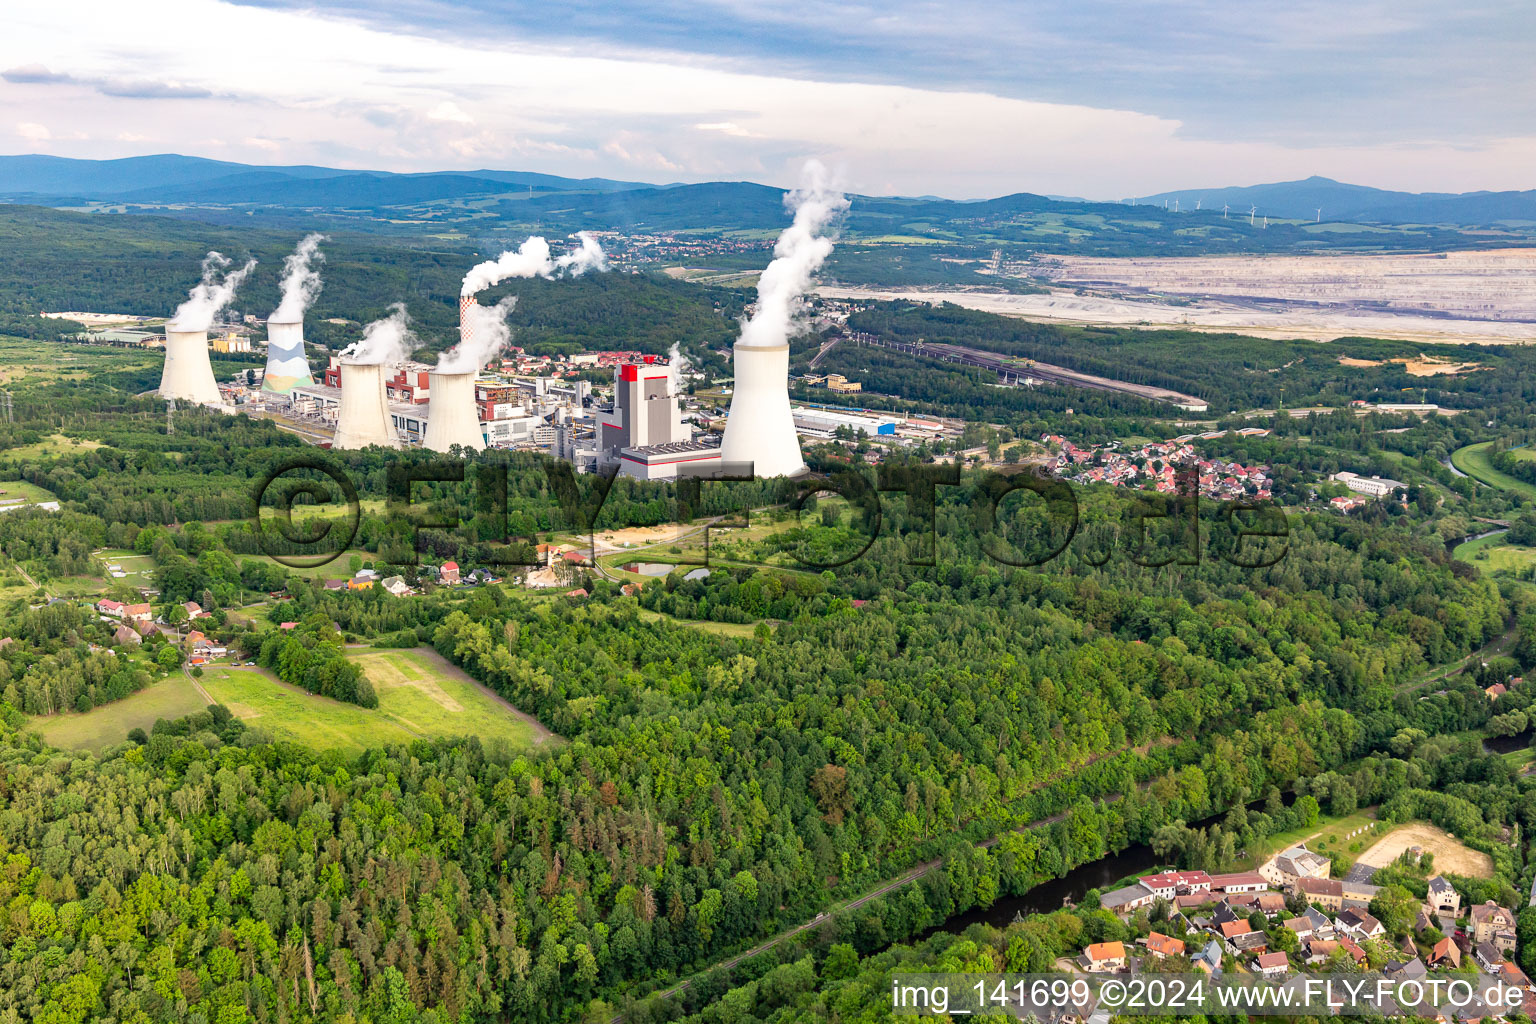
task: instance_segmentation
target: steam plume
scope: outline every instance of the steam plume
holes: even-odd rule
[[[440,372],[460,373],[477,371],[508,346],[512,335],[506,320],[516,305],[517,296],[508,296],[492,307],[469,305],[465,311],[469,329],[460,343],[442,354],[438,359],[436,369]]]
[[[322,281],[316,264],[324,261],[324,255],[318,251],[319,243],[327,239],[322,233],[311,233],[302,239],[292,254],[285,258],[283,278],[281,283],[282,297],[279,307],[270,315],[269,320],[284,323],[301,321],[304,314],[322,288]]]
[[[388,317],[371,322],[364,328],[363,337],[343,351],[340,356],[343,360],[366,364],[401,363],[421,342],[411,329],[409,316],[403,302],[397,302],[391,306],[391,312]]]
[[[581,243],[580,247],[552,260],[549,245],[543,237],[533,235],[524,241],[518,250],[504,252],[498,259],[481,263],[472,268],[464,279],[461,294],[466,296],[476,294],[506,279],[540,277],[548,279],[567,272],[576,277],[590,269],[602,270],[606,268],[606,258],[596,240],[583,231],[579,236]]]
[[[825,233],[832,221],[849,207],[848,198],[830,186],[826,169],[818,161],[808,161],[803,172],[801,186],[786,196],[784,205],[795,214],[792,224],[781,233],[774,250],[775,257],[759,278],[757,309],[744,325],[737,344],[746,347],[776,347],[786,344],[796,327],[812,277],[833,249],[833,239]]]
[[[209,330],[215,317],[230,303],[237,289],[256,264],[254,259],[250,260],[240,269],[221,274],[231,263],[230,259],[215,251],[210,251],[204,259],[202,266],[202,280],[189,292],[189,298],[178,307],[168,326],[185,331]]]

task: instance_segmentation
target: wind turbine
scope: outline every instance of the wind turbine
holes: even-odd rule
[[[1201,199],[1197,199],[1197,206],[1196,208],[1198,212],[1201,208],[1203,200]]]
[[[1174,205],[1174,212],[1179,212],[1179,200],[1175,198]]]
[[[1267,214],[1263,222],[1263,228],[1267,230]]]
[[[1256,206],[1252,206],[1250,212],[1250,226],[1254,226],[1254,216],[1256,212]]]
[[[1223,210],[1223,218],[1228,220],[1228,211],[1229,207],[1228,204],[1224,203]]]
[[[1321,208],[1317,208],[1316,213],[1316,222],[1320,223]]]

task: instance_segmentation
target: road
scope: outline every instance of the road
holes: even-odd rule
[[[16,568],[27,584],[35,590],[42,589],[45,595],[51,599],[52,594],[35,581],[25,569],[20,562],[16,562]]]

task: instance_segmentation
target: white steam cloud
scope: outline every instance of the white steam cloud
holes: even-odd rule
[[[849,207],[849,200],[840,192],[830,187],[827,170],[817,161],[808,161],[803,172],[801,186],[786,196],[784,205],[795,214],[792,224],[781,233],[774,250],[775,257],[759,278],[757,308],[743,327],[737,344],[746,347],[778,347],[786,344],[796,328],[813,275],[833,249],[833,239],[825,232],[830,224]]]
[[[508,346],[513,333],[506,321],[516,304],[517,296],[507,296],[494,306],[488,307],[472,304],[463,309],[468,329],[460,343],[439,356],[436,367],[439,372],[460,373],[478,371]]]
[[[582,231],[578,236],[581,242],[580,247],[552,260],[550,248],[544,237],[530,236],[517,250],[504,252],[498,259],[482,263],[472,268],[464,279],[460,295],[471,296],[508,279],[540,277],[548,279],[564,273],[578,276],[589,270],[606,270],[606,258],[596,239]]]
[[[256,265],[254,258],[239,269],[225,273],[232,261],[217,251],[210,251],[204,259],[202,266],[202,280],[190,291],[188,299],[179,306],[168,325],[170,329],[190,331],[207,330],[212,326],[214,319],[232,300],[236,290]]]
[[[388,317],[371,322],[364,328],[363,337],[342,352],[339,357],[350,362],[367,364],[400,363],[422,342],[411,329],[409,316],[403,302],[397,302],[391,306],[391,312]]]
[[[324,255],[319,252],[319,243],[327,239],[322,233],[311,233],[302,239],[292,254],[285,258],[283,275],[281,283],[282,298],[279,307],[270,315],[269,320],[284,323],[301,321],[305,312],[323,287],[317,264],[324,261]]]

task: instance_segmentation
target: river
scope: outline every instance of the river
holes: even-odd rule
[[[985,923],[999,928],[1006,927],[1016,916],[1050,912],[1061,909],[1065,903],[1078,903],[1090,889],[1105,889],[1126,878],[1147,872],[1166,863],[1158,858],[1150,846],[1141,844],[1078,866],[1060,877],[1042,882],[1021,895],[1001,897],[989,907],[978,907],[953,915],[945,921],[928,929],[911,942],[920,942],[939,932],[961,933],[972,924]],[[1227,811],[1189,824],[1191,828],[1205,828],[1225,820]],[[1265,800],[1256,800],[1247,805],[1250,811],[1262,809]],[[1288,793],[1283,796],[1288,807],[1294,800],[1294,794]]]

